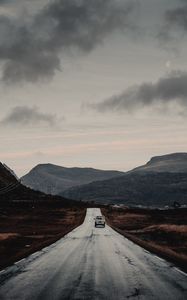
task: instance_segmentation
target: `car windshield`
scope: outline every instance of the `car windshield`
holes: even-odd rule
[[[103,217],[102,216],[98,216],[95,218],[99,219],[103,219]]]

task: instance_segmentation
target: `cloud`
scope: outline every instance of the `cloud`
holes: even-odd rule
[[[71,50],[78,50],[88,53],[97,45],[103,41],[112,32],[118,29],[129,30],[133,27],[130,19],[130,15],[134,7],[135,1],[103,0],[55,0],[50,2],[37,14],[32,18],[28,18],[27,22],[17,19],[0,15],[0,59],[3,63],[3,67],[2,80],[6,82],[30,81],[33,82],[45,78],[51,78],[57,70],[61,70],[61,65],[60,58],[62,53],[67,53]]]
[[[170,40],[177,39],[179,31],[182,33],[186,33],[187,31],[187,4],[186,0],[178,0],[178,3],[177,1],[178,6],[174,8],[166,10],[165,14],[164,15],[164,22],[161,30],[158,36],[163,42]]]
[[[110,111],[115,111],[119,112],[124,111],[135,110],[139,109],[143,107],[147,107],[156,105],[160,104],[164,106],[176,102],[182,107],[187,108],[187,72],[177,71],[172,71],[168,76],[161,78],[155,83],[149,82],[138,85],[133,86],[127,89],[119,95],[115,95],[108,99],[96,104],[91,104],[91,107],[101,112]]]
[[[180,0],[181,3],[177,8],[173,9],[167,11],[165,15],[166,20],[169,25],[175,26],[184,30],[187,31],[187,4],[186,0]]]
[[[54,126],[56,123],[56,116],[51,114],[46,114],[42,112],[39,111],[38,107],[37,107],[17,106],[13,108],[12,109],[8,114],[0,123],[2,125],[10,125],[14,126],[17,125],[21,126],[28,125],[43,125]]]

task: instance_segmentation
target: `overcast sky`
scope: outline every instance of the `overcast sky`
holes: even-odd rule
[[[76,166],[109,169],[127,170],[145,163],[152,156],[175,152],[186,152],[187,146],[187,1],[183,0],[35,0],[0,0],[0,142],[0,160],[10,166],[20,176],[27,172],[38,163],[52,163],[64,166]]]

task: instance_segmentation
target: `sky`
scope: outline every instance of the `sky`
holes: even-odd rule
[[[186,58],[187,42],[187,0],[0,0],[0,160],[12,168],[21,177],[38,163],[51,163],[68,167],[90,167],[104,169],[114,169],[126,171],[145,163],[153,156],[176,152],[187,152],[187,62]]]

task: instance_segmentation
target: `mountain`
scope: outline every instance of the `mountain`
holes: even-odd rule
[[[45,203],[45,205],[52,204],[67,205],[79,205],[79,203],[75,201],[67,199],[63,197],[59,196],[55,196],[47,195],[41,192],[37,191],[35,191],[21,184],[14,172],[8,167],[4,164],[0,163],[0,207],[1,207],[8,204],[9,205],[14,205],[10,203],[15,203],[27,203],[31,203],[31,205],[38,203]]]
[[[187,173],[187,153],[171,153],[173,154],[169,154],[161,156],[156,156],[152,158],[151,159],[148,163],[142,166],[136,168],[130,171],[130,173],[135,172],[164,172],[183,173]]]
[[[35,167],[27,174],[21,178],[21,181],[24,185],[34,189],[40,191],[50,194],[61,194],[65,190],[71,187],[86,184],[94,181],[98,181],[112,178],[118,176],[125,174],[123,172],[115,171],[106,171],[90,168],[68,168],[55,165],[51,164],[40,164]]]
[[[126,173],[122,176],[108,180],[93,183],[72,188],[60,193],[62,195],[72,199],[94,201],[104,203],[117,203],[129,205],[159,206],[170,205],[175,201],[180,201],[184,204],[187,204],[187,153],[174,153],[166,155],[153,157],[147,164],[136,168]]]
[[[71,199],[81,200],[88,201],[94,201],[98,203],[107,204],[124,204],[128,206],[140,205],[145,206],[158,207],[162,207],[167,205],[171,206],[175,201],[180,202],[180,204],[187,204],[187,173],[154,173],[148,172],[150,173],[131,173],[118,177],[103,181],[99,181],[95,182],[85,185],[77,187],[72,188],[63,192],[62,195]]]
[[[15,173],[15,172],[4,163],[3,166],[16,178],[19,182],[19,178]]]
[[[6,188],[10,185],[15,184],[18,182],[18,178],[17,180],[16,176],[11,169],[10,169],[5,165],[1,163],[0,164],[0,191],[5,188]]]

